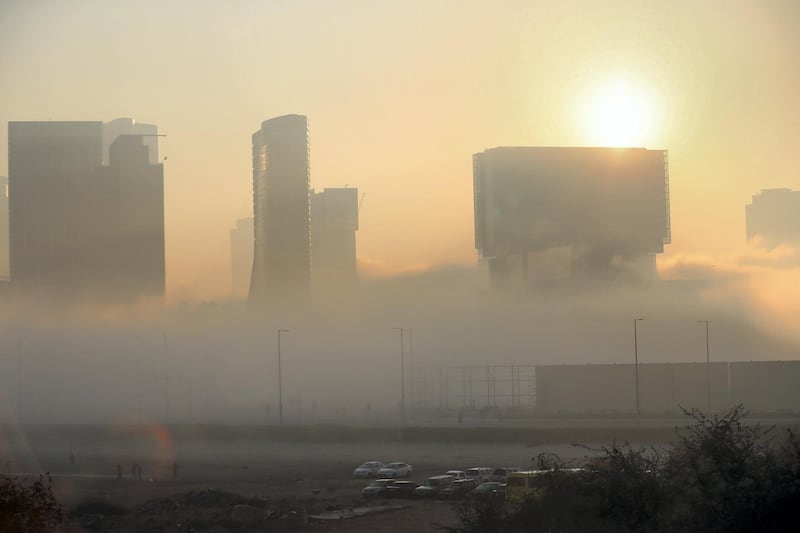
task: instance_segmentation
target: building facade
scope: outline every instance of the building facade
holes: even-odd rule
[[[356,232],[358,228],[358,188],[326,188],[321,192],[312,192],[311,200],[312,240],[312,276],[314,287],[322,290],[342,288],[351,288],[358,280],[356,253]]]
[[[250,303],[259,304],[300,302],[309,297],[311,268],[309,183],[310,179],[307,117],[300,115],[286,115],[264,121],[260,129],[252,135],[254,226],[254,253],[249,295]]]
[[[664,244],[670,243],[670,224],[667,151],[633,148],[530,147],[498,147],[473,155],[475,245],[481,257],[489,261],[490,279],[495,286],[512,279],[527,281],[528,276],[551,268],[551,264],[560,262],[566,277],[609,278],[634,270],[655,273],[655,254],[663,252]]]
[[[783,244],[797,244],[800,240],[800,191],[796,191],[786,188],[766,189],[753,196],[751,204],[745,205],[746,223],[746,232],[748,240],[760,239],[763,244],[769,247],[773,247]]]

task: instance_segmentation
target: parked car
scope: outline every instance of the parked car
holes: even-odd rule
[[[522,468],[514,467],[503,467],[499,468],[495,468],[490,477],[488,481],[498,482],[505,483],[507,479],[509,473],[514,472],[520,471]]]
[[[377,476],[381,478],[389,478],[406,477],[410,476],[413,470],[412,466],[406,463],[400,462],[393,462],[387,464],[377,472]]]
[[[361,478],[376,477],[380,469],[384,467],[384,463],[377,461],[368,461],[363,463],[359,466],[353,471],[353,476],[357,478]]]
[[[493,474],[493,469],[486,467],[475,467],[465,470],[466,477],[478,480],[478,483],[482,483],[489,480],[489,477]]]
[[[456,479],[451,475],[437,475],[429,478],[414,490],[412,495],[416,498],[433,497],[440,491],[446,487]]]
[[[393,479],[377,479],[362,489],[362,495],[365,497],[375,497],[382,496],[387,488],[396,481]]]
[[[505,499],[506,487],[505,483],[497,482],[486,482],[477,486],[470,494],[471,497],[481,499],[492,499],[503,500]]]
[[[441,490],[436,496],[443,499],[450,499],[463,498],[467,496],[469,492],[476,488],[478,484],[477,480],[469,478],[465,478],[461,479],[455,479],[446,487]]]
[[[398,480],[386,486],[383,496],[387,498],[411,498],[414,490],[420,485],[412,481],[402,480]]]
[[[465,471],[459,470],[449,470],[444,474],[446,475],[450,475],[454,476],[455,479],[462,479],[466,478],[466,474]]]

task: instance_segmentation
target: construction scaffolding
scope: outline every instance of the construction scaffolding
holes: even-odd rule
[[[435,366],[416,368],[412,379],[416,382],[413,404],[414,408],[429,409],[472,408],[494,407],[533,408],[536,403],[535,365],[489,365],[487,366]]]

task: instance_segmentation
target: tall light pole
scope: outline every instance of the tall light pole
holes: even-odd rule
[[[634,337],[635,359],[635,412],[638,419],[640,412],[639,378],[638,363],[638,341],[637,322],[645,320],[642,318],[635,318],[633,322],[634,322]]]
[[[170,416],[169,411],[169,377],[168,354],[168,338],[166,333],[164,332],[163,337],[164,372],[164,392],[165,424],[168,424]]]
[[[405,420],[405,365],[404,344],[405,328],[399,327],[395,327],[394,330],[398,330],[400,333],[400,340],[401,374],[401,409],[403,420]]]
[[[696,322],[705,324],[706,344],[706,370],[707,392],[707,409],[706,414],[710,413],[711,409],[711,395],[710,372],[710,358],[709,335],[709,320],[699,320]]]
[[[283,421],[282,391],[282,376],[281,353],[281,332],[287,333],[291,331],[287,329],[278,329],[277,332],[278,363],[278,378],[279,400],[278,406],[279,414],[279,424],[282,425]]]
[[[415,400],[414,391],[414,382],[415,380],[414,376],[413,353],[413,330],[409,328],[408,332],[409,348],[409,360],[410,382],[410,403],[412,412],[413,414]]]
[[[17,340],[16,361],[17,365],[16,372],[16,390],[17,412],[17,417],[21,423],[23,419],[22,412],[22,369],[21,364],[22,340],[20,335],[17,335]]]

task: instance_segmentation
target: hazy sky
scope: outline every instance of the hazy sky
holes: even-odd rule
[[[1,0],[0,9],[0,146],[7,146],[7,120],[109,120],[121,116],[158,124],[163,134],[160,155],[165,156],[167,288],[171,297],[222,297],[230,291],[229,231],[237,218],[252,215],[250,136],[264,119],[287,113],[305,114],[310,118],[312,187],[351,185],[366,193],[358,236],[359,256],[373,271],[389,272],[449,263],[474,263],[471,154],[498,145],[604,145],[602,103],[615,98],[642,112],[630,144],[669,150],[673,241],[666,253],[732,254],[744,241],[744,204],[762,187],[800,187],[795,155],[800,137],[800,32],[800,3],[793,1],[452,1],[57,1]],[[7,152],[0,150],[0,174],[7,173]]]

